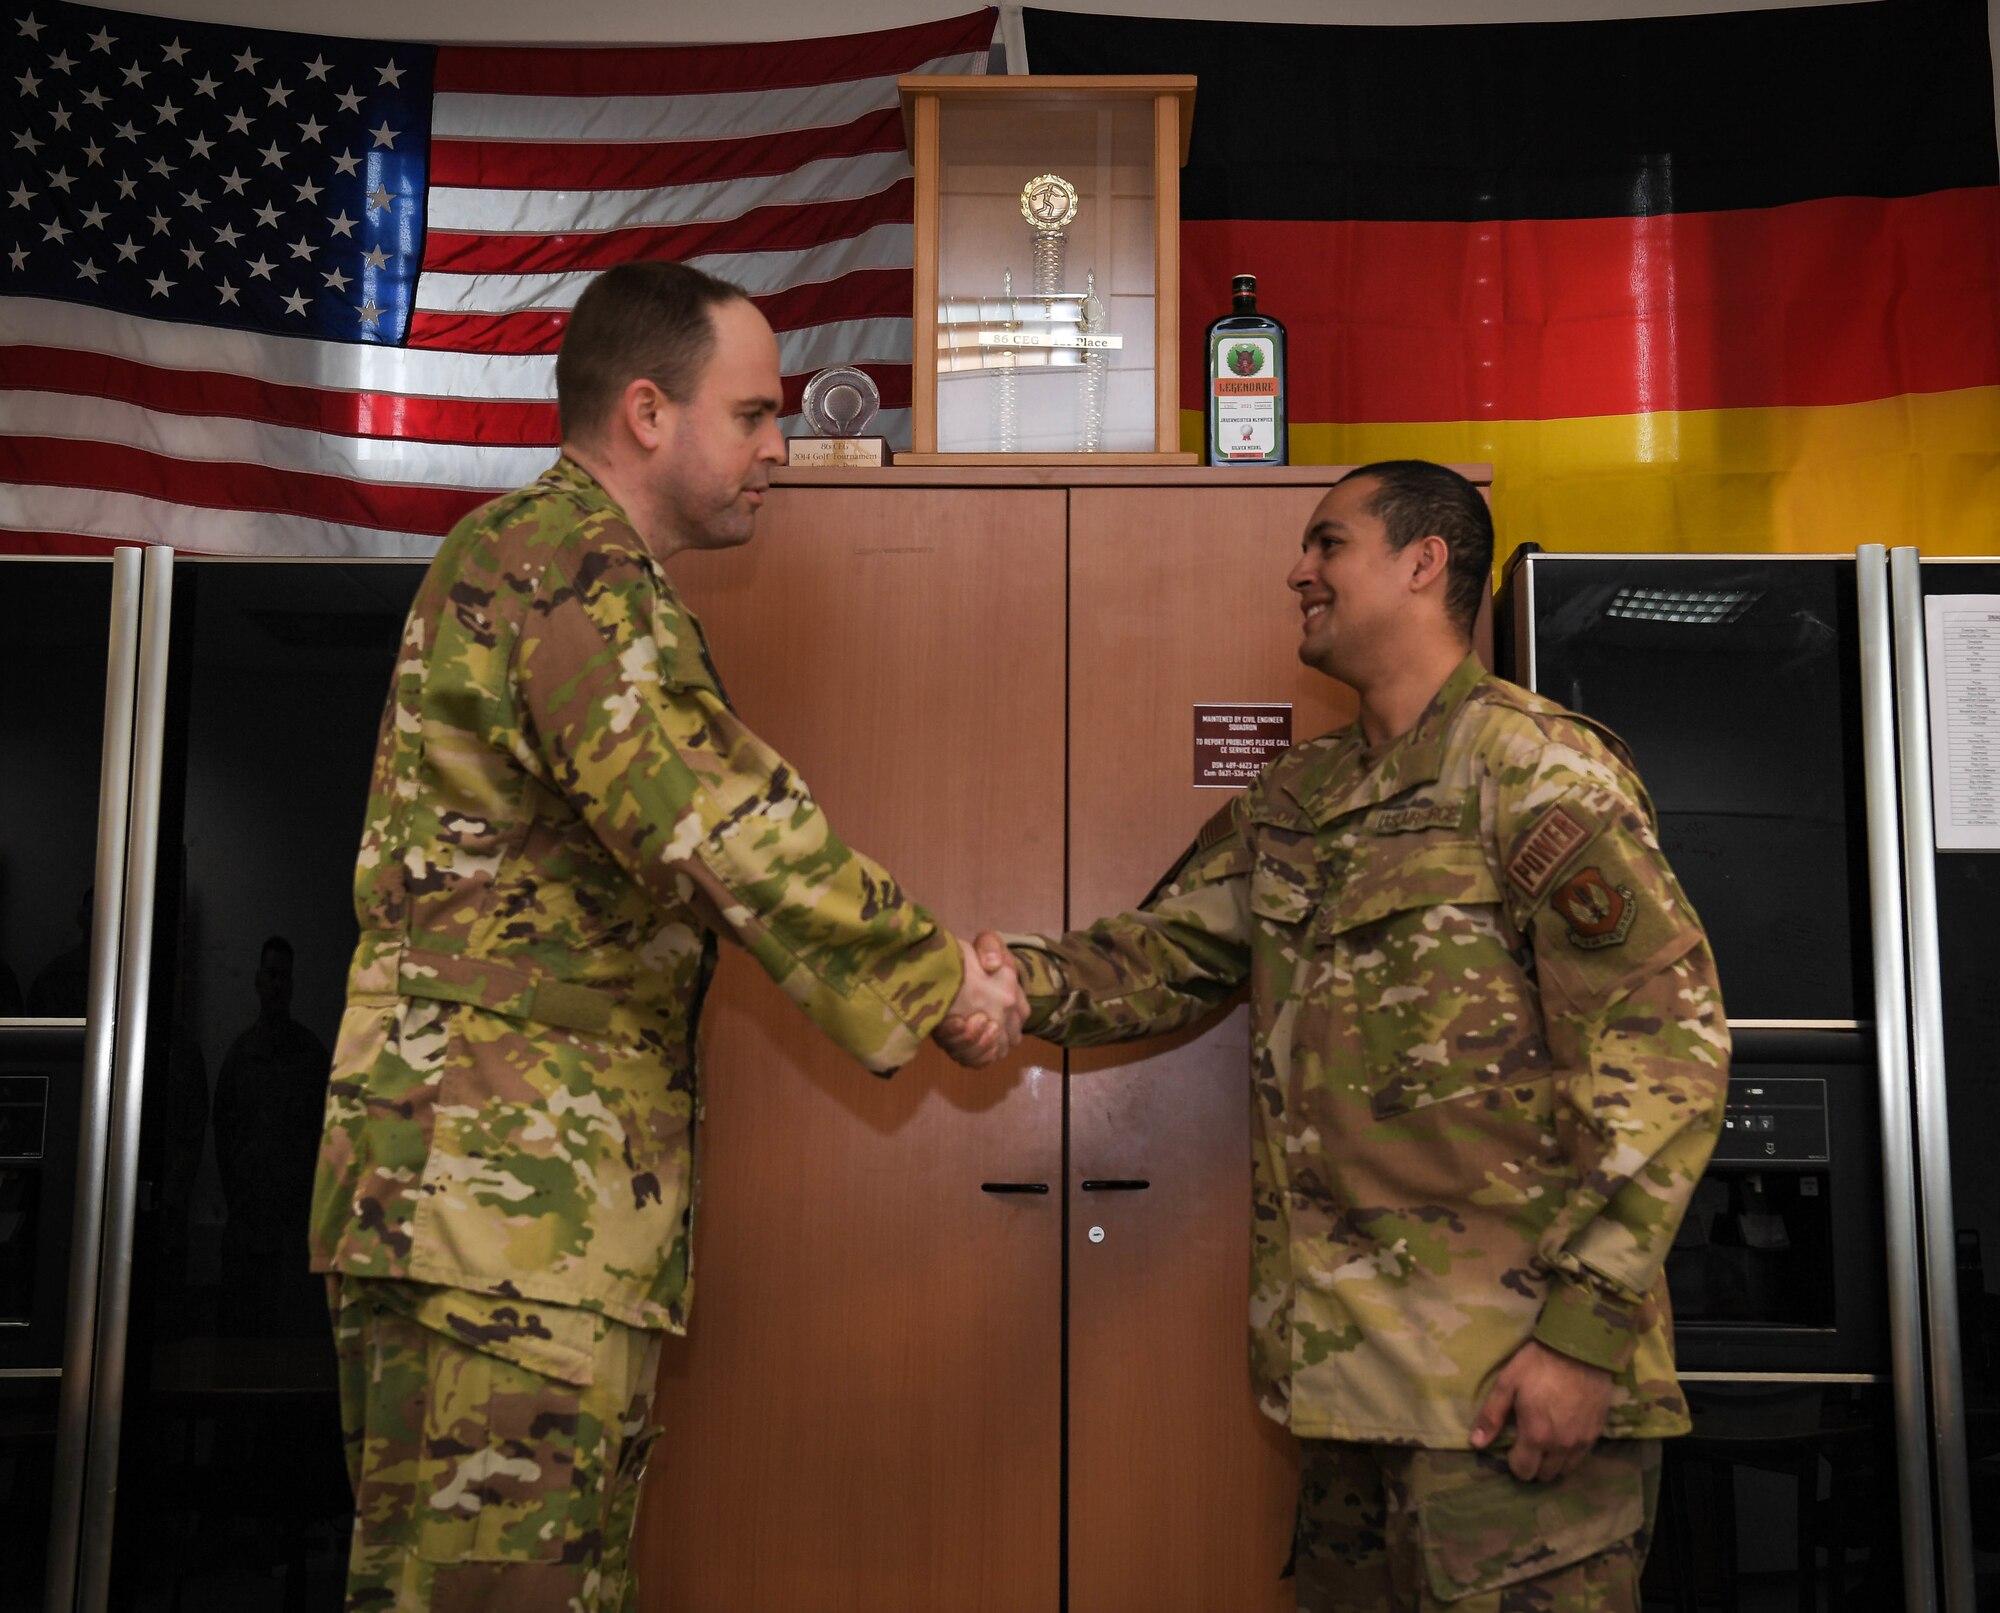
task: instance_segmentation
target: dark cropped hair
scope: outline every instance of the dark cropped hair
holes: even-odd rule
[[[556,363],[560,431],[564,441],[586,441],[595,436],[627,386],[635,379],[650,379],[673,401],[686,402],[715,347],[712,307],[746,297],[741,288],[683,264],[655,261],[622,263],[598,276],[581,294],[569,318]]]
[[[1341,480],[1374,477],[1379,483],[1367,511],[1383,522],[1390,550],[1399,551],[1426,536],[1437,535],[1446,543],[1449,555],[1445,602],[1451,621],[1470,636],[1483,598],[1490,592],[1495,536],[1490,511],[1475,485],[1448,467],[1421,460],[1395,460],[1360,466]]]

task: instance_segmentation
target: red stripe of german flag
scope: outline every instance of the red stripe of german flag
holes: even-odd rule
[[[1260,308],[1285,321],[1293,355],[1291,415],[1295,421],[1534,420],[1689,409],[1827,405],[2000,382],[2000,188],[1985,187],[1898,198],[1831,198],[1782,207],[1640,218],[1482,221],[1194,221],[1183,226],[1184,350],[1199,352],[1200,334],[1232,272],[1258,272]],[[1185,378],[1183,406],[1201,408],[1201,373]]]

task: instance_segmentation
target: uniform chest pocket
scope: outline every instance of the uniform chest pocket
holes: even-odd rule
[[[1353,1013],[1366,1058],[1372,1112],[1381,1120],[1434,1104],[1483,1094],[1503,1100],[1508,1090],[1547,1074],[1549,1060],[1531,980],[1502,915],[1500,886],[1477,842],[1454,835],[1365,842],[1348,879],[1318,915],[1314,939],[1336,954],[1336,973],[1351,981]],[[1545,1090],[1530,1101],[1547,1104]]]

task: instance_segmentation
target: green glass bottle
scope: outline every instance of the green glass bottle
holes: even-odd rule
[[[1232,279],[1232,312],[1208,325],[1206,333],[1206,462],[1212,465],[1282,465],[1287,463],[1286,331],[1281,322],[1257,311],[1255,276],[1239,274]]]

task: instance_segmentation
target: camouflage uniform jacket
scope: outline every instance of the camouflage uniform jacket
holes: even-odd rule
[[[912,1056],[953,1000],[963,972],[955,942],[881,870],[838,840],[800,778],[729,709],[699,626],[604,488],[566,457],[535,484],[476,510],[446,538],[412,606],[381,728],[354,891],[360,930],[327,1100],[311,1227],[314,1268],[470,1290],[504,1313],[514,1298],[597,1311],[638,1327],[680,1329],[688,1301],[697,1016],[720,934],[739,942],[827,1034],[874,1072],[888,1074]]]
[[[1489,677],[1468,657],[1409,733],[1371,757],[1359,725],[1291,748],[1220,815],[1142,909],[1055,940],[1014,937],[1037,1034],[1075,1046],[1164,1032],[1201,1016],[1247,978],[1252,988],[1253,1178],[1252,1358],[1266,1410],[1301,1436],[1462,1448],[1496,1371],[1530,1337],[1616,1374],[1609,1434],[1644,1438],[1685,1430],[1661,1264],[1718,1132],[1730,1044],[1708,943],[1658,847],[1650,803],[1616,741],[1538,696]]]

